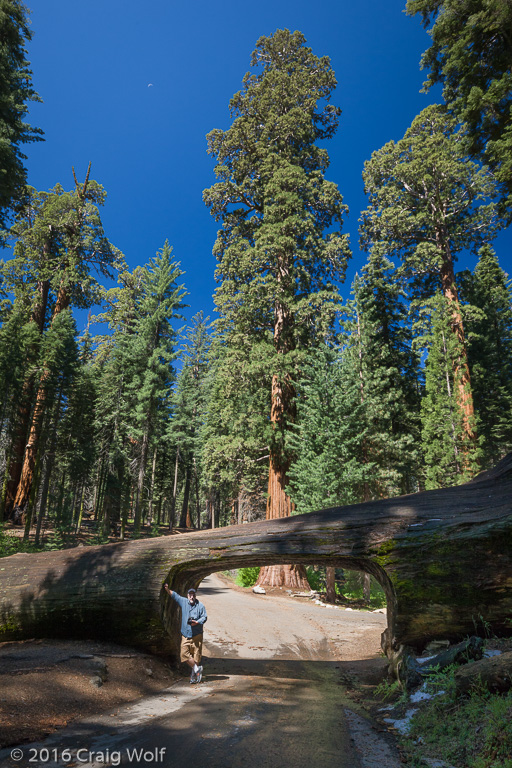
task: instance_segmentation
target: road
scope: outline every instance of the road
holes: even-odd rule
[[[324,608],[300,598],[256,595],[251,592],[232,589],[215,574],[201,584],[197,595],[206,606],[209,618],[205,627],[204,680],[200,685],[190,685],[187,677],[160,693],[104,715],[76,722],[38,744],[21,746],[23,755],[9,756],[10,749],[0,752],[0,766],[44,766],[50,768],[72,765],[87,768],[124,765],[142,768],[152,765],[199,768],[330,768],[384,768],[388,764],[379,744],[373,751],[378,753],[378,761],[361,743],[361,735],[354,740],[354,719],[350,730],[344,710],[348,702],[345,691],[355,673],[378,653],[380,635],[387,620],[380,614]],[[365,744],[370,738],[367,724],[361,722]]]

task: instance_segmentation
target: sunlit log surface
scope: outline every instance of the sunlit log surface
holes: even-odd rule
[[[390,657],[403,644],[420,649],[432,638],[455,638],[489,629],[506,632],[512,615],[512,453],[495,468],[462,486],[321,511],[316,513],[186,534],[36,554],[19,554],[0,560],[0,641],[38,637],[71,637],[108,639],[173,657],[179,633],[175,605],[161,588],[166,579],[178,593],[198,584],[208,573],[237,567],[281,563],[321,564],[371,572],[383,586],[388,596],[388,627],[383,636],[383,647]]]

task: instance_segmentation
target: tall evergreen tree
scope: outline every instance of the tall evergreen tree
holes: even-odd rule
[[[19,290],[24,295],[31,290],[31,318],[41,336],[54,325],[59,315],[71,306],[88,307],[100,296],[100,288],[92,273],[93,270],[112,277],[112,269],[120,262],[120,254],[109,242],[104,233],[98,208],[104,202],[105,192],[98,183],[89,179],[89,168],[84,184],[76,184],[75,190],[66,193],[59,184],[48,193],[38,193],[32,190],[29,199],[17,217],[10,234],[16,238],[14,257],[3,266],[6,285],[11,286],[17,301]],[[47,405],[44,383],[45,365],[43,360],[42,364],[43,373],[35,393],[33,372],[28,369],[18,418],[17,433],[13,446],[6,508],[13,508],[23,515],[31,491],[39,441],[39,430]]]
[[[512,5],[508,0],[407,0],[407,11],[410,15],[418,13],[422,15],[425,27],[432,25],[429,31],[433,43],[422,57],[421,66],[430,72],[425,86],[427,90],[438,83],[443,84],[443,97],[449,110],[458,121],[466,124],[471,141],[470,150],[472,154],[479,154],[494,170],[502,192],[502,199],[509,221],[512,213]]]
[[[467,322],[469,346],[468,352],[476,410],[482,442],[484,466],[492,466],[512,449],[512,291],[508,277],[501,268],[495,253],[490,246],[483,246],[479,252],[479,260],[473,273],[465,272],[459,276],[462,296],[476,310]]]
[[[42,139],[42,130],[31,127],[25,120],[29,101],[41,101],[32,84],[32,74],[27,60],[26,43],[32,36],[28,20],[28,10],[20,0],[0,0],[0,230],[7,228],[10,212],[18,207],[25,198],[26,172],[24,165],[25,156],[21,150],[22,145]]]
[[[340,231],[345,207],[336,185],[324,179],[329,155],[315,143],[333,136],[337,126],[339,109],[327,103],[337,82],[327,57],[317,58],[306,45],[302,33],[277,30],[272,36],[259,38],[251,60],[253,71],[245,76],[242,90],[232,98],[230,105],[233,122],[228,131],[214,130],[208,136],[209,153],[217,158],[216,172],[219,182],[205,192],[205,199],[217,221],[222,221],[214,251],[218,259],[216,303],[221,316],[219,327],[228,348],[240,334],[247,337],[250,357],[243,368],[259,367],[271,390],[270,420],[273,426],[270,448],[267,518],[289,515],[293,507],[286,489],[291,456],[286,451],[286,433],[295,419],[296,400],[295,381],[307,350],[321,339],[338,303],[337,283],[343,278],[349,252],[346,238]]]
[[[314,351],[309,357],[299,389],[300,395],[297,411],[297,423],[289,439],[295,457],[290,470],[292,497],[297,506],[298,513],[312,512],[327,507],[356,503],[364,499],[364,489],[368,486],[374,471],[372,460],[365,460],[364,445],[367,435],[367,425],[361,392],[358,368],[354,366],[354,349],[346,344],[343,349],[330,348],[326,344]]]
[[[473,455],[476,449],[474,411],[462,316],[455,279],[454,264],[458,252],[464,248],[474,250],[493,234],[495,227],[495,208],[487,199],[494,193],[494,183],[488,172],[468,159],[465,152],[465,134],[463,129],[456,129],[455,121],[446,117],[439,106],[434,105],[427,108],[415,119],[402,140],[390,142],[374,153],[366,164],[363,176],[371,204],[362,216],[362,242],[365,247],[380,241],[385,245],[387,253],[402,260],[401,275],[433,280],[446,298],[451,314],[451,332],[458,342],[449,346],[455,356],[453,363],[458,406],[462,414],[464,427],[463,453],[467,456],[466,467],[473,465]]]
[[[418,475],[420,464],[419,408],[420,404],[419,358],[412,348],[412,338],[405,292],[396,276],[396,270],[384,253],[381,244],[372,248],[368,263],[363,269],[361,278],[356,278],[354,284],[356,323],[353,322],[352,335],[356,334],[362,399],[367,430],[364,442],[365,452],[375,467],[367,491],[372,498],[398,495],[418,490]]]
[[[465,443],[465,433],[464,416],[460,408],[457,395],[458,383],[456,379],[457,371],[453,366],[453,361],[460,354],[459,341],[452,331],[451,322],[451,308],[445,297],[438,293],[430,302],[430,328],[426,335],[426,343],[428,352],[425,375],[425,395],[422,401],[422,443],[425,460],[425,483],[427,490],[456,484],[469,479],[476,470],[479,457],[478,448],[472,452],[469,463]]]
[[[178,376],[176,389],[173,399],[174,405],[172,418],[169,424],[168,436],[173,445],[176,465],[180,464],[184,471],[184,488],[182,508],[179,523],[180,527],[187,527],[187,522],[193,522],[188,514],[190,498],[195,496],[196,516],[196,527],[200,527],[200,508],[199,503],[201,476],[203,425],[206,413],[207,391],[207,381],[209,366],[209,355],[211,342],[209,318],[204,319],[202,311],[192,318],[192,325],[187,330],[184,337],[182,357],[182,368]],[[175,508],[175,492],[173,488],[173,513]]]

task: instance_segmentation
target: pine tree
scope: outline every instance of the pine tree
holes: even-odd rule
[[[421,413],[422,417],[422,442],[425,461],[426,479],[425,484],[427,490],[456,484],[468,480],[476,470],[479,454],[476,449],[471,456],[473,463],[468,463],[468,456],[465,450],[465,431],[464,416],[459,406],[458,393],[460,384],[457,380],[458,369],[454,369],[453,362],[460,355],[459,342],[456,336],[452,333],[451,318],[451,308],[448,301],[441,294],[437,294],[430,302],[430,332],[427,336],[428,357],[426,362],[425,381],[425,395],[422,401]]]
[[[473,274],[464,271],[459,277],[462,297],[476,310],[467,321],[469,346],[468,353],[476,411],[482,443],[483,462],[486,467],[492,466],[512,449],[512,291],[508,277],[501,268],[493,249],[487,245],[479,250],[479,259]]]
[[[478,154],[492,167],[501,189],[503,206],[509,219],[512,214],[512,141],[511,119],[512,99],[512,47],[511,43],[512,7],[508,0],[407,0],[407,14],[422,14],[424,27],[432,26],[429,32],[433,44],[422,57],[421,66],[430,71],[425,86],[426,91],[440,82],[443,86],[443,97],[450,112],[458,122],[466,124],[471,142],[470,151],[472,155]]]
[[[211,342],[209,318],[204,319],[202,311],[192,318],[192,325],[185,331],[182,356],[182,368],[178,376],[176,390],[173,397],[173,417],[169,424],[168,437],[174,448],[176,465],[180,464],[184,473],[184,488],[182,508],[179,523],[180,528],[187,527],[191,519],[188,513],[191,496],[195,498],[197,529],[201,526],[199,502],[201,479],[203,425],[206,412],[207,390],[207,381],[209,365],[209,355]],[[175,506],[175,494],[173,488],[173,513]]]
[[[309,358],[299,390],[300,394],[296,427],[289,439],[295,458],[291,466],[290,473],[292,497],[297,506],[297,513],[311,512],[327,507],[356,503],[362,500],[374,469],[372,461],[365,461],[363,446],[367,433],[364,409],[364,403],[361,399],[360,382],[350,346],[338,349],[325,345],[315,351]]]
[[[402,140],[390,142],[372,155],[372,159],[365,164],[364,179],[371,206],[362,215],[362,244],[367,247],[378,242],[383,243],[390,257],[399,257],[402,261],[401,274],[408,277],[423,277],[424,284],[434,281],[445,297],[451,312],[451,332],[457,341],[449,348],[458,355],[453,362],[458,407],[462,414],[464,427],[463,453],[466,457],[465,468],[473,467],[477,441],[475,429],[474,411],[462,315],[455,278],[454,265],[457,253],[464,248],[474,250],[495,232],[495,208],[487,199],[496,190],[489,172],[468,159],[465,153],[465,133],[435,104],[424,110],[413,122]]]
[[[155,430],[162,432],[159,425],[169,417],[171,404],[171,388],[175,377],[173,363],[176,358],[177,333],[173,322],[179,318],[186,290],[176,282],[183,273],[178,264],[172,258],[172,249],[166,240],[163,247],[149,263],[131,273],[123,272],[119,279],[121,286],[107,292],[107,311],[95,319],[108,322],[114,333],[102,340],[97,358],[100,369],[98,388],[98,426],[101,436],[100,464],[96,494],[104,523],[104,528],[108,528],[108,520],[119,513],[127,481],[127,463],[130,462],[134,491],[134,526],[136,534],[140,531],[145,501],[149,500],[145,490],[148,459]]]
[[[367,428],[364,443],[364,449],[373,466],[372,478],[368,486],[368,494],[373,498],[394,496],[418,490],[418,476],[420,461],[419,409],[420,405],[419,372],[419,358],[412,348],[412,338],[405,292],[397,278],[394,266],[384,254],[382,246],[373,246],[367,265],[363,269],[361,278],[356,278],[354,286],[356,321],[351,332],[357,335],[361,396]]]
[[[0,230],[7,228],[11,211],[19,206],[25,198],[26,172],[23,162],[26,158],[21,149],[21,145],[42,139],[42,131],[29,125],[24,119],[28,110],[28,102],[41,100],[32,85],[32,74],[26,56],[25,42],[33,37],[29,27],[27,7],[19,0],[0,0],[0,137]]]
[[[75,190],[66,193],[59,184],[48,193],[36,193],[33,189],[29,200],[18,216],[10,234],[17,238],[13,259],[5,265],[4,274],[10,277],[15,291],[21,274],[27,273],[33,289],[32,318],[42,336],[46,328],[51,330],[59,315],[71,306],[88,307],[98,299],[102,289],[92,275],[92,268],[105,276],[112,276],[112,270],[120,261],[121,255],[109,242],[104,233],[98,208],[104,202],[105,192],[98,183],[89,179],[90,166],[82,186],[77,181]],[[16,514],[24,514],[30,496],[39,446],[39,431],[48,402],[45,387],[45,376],[51,374],[43,361],[43,369],[32,410],[31,423],[29,428],[30,405],[33,394],[33,377],[29,374],[27,378],[10,474],[12,488],[17,488],[8,500]],[[22,437],[27,435],[25,453],[21,453]]]
[[[208,135],[209,152],[217,158],[216,174],[220,181],[205,192],[205,200],[217,220],[222,222],[214,251],[218,260],[216,302],[221,318],[218,329],[227,346],[233,346],[244,336],[250,355],[242,369],[263,375],[271,392],[270,420],[273,427],[270,447],[267,518],[288,516],[293,508],[286,489],[291,458],[286,451],[286,434],[295,420],[296,399],[295,381],[306,352],[331,322],[338,297],[336,283],[343,278],[349,248],[345,237],[339,232],[346,209],[336,185],[324,179],[329,155],[314,142],[332,137],[336,129],[340,110],[327,103],[336,83],[328,58],[317,58],[306,45],[302,33],[279,29],[272,36],[259,38],[251,60],[253,71],[245,76],[242,89],[230,102],[233,123],[227,131],[215,130]]]

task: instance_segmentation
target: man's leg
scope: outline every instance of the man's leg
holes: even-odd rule
[[[193,643],[193,658],[195,663],[193,669],[196,676],[196,681],[197,683],[201,682],[202,676],[203,668],[200,663],[202,658],[202,642],[203,638],[202,633],[201,635],[197,635],[192,639]]]
[[[192,645],[192,639],[182,636],[180,653],[181,661],[184,662],[191,668],[190,683],[196,683],[196,668],[197,666],[193,657],[193,653],[195,650]]]

